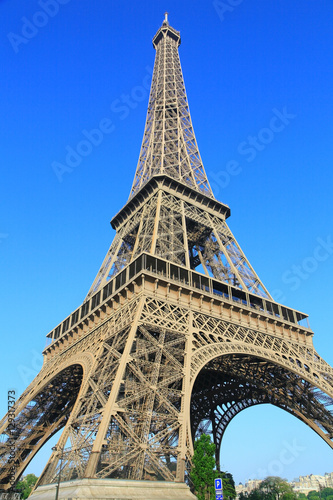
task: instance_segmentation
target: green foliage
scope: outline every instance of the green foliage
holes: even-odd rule
[[[215,455],[215,444],[212,443],[210,436],[203,434],[194,442],[194,454],[192,458],[192,469],[190,475],[198,500],[215,499],[215,493],[214,480],[219,477],[222,478],[224,499],[229,500],[234,500],[236,497],[235,485],[233,477],[231,473],[216,470]]]
[[[287,481],[279,477],[275,476],[269,476],[260,484],[259,489],[260,490],[267,495],[267,500],[296,500],[297,497],[292,488]]]
[[[292,492],[285,492],[283,495],[283,500],[293,500],[297,499],[297,496],[294,491],[290,491]]]
[[[218,471],[216,477],[220,477],[222,478],[223,486],[223,495],[224,499],[228,499],[232,500],[236,498],[237,494],[236,495],[235,484],[233,477],[231,473],[220,471]]]
[[[324,489],[320,489],[320,491],[313,490],[309,492],[307,496],[308,500],[333,500],[333,489],[331,488],[322,488]],[[319,489],[319,485],[318,483],[318,487]]]
[[[29,474],[25,476],[24,475],[23,480],[22,480],[18,482],[16,486],[16,490],[21,494],[21,498],[24,500],[29,496],[32,490],[38,479],[34,474]]]
[[[258,488],[252,491],[248,496],[248,500],[296,500],[297,496],[294,492],[292,488],[287,481],[279,477],[275,476],[269,476],[262,481]]]
[[[266,497],[264,497],[264,493],[257,488],[257,489],[252,490],[248,495],[247,498],[251,500],[262,500]]]
[[[328,487],[321,489],[321,497],[322,499],[331,500],[330,497],[333,497],[333,488]]]
[[[193,464],[190,476],[193,483],[198,500],[205,500],[209,497],[209,493],[211,498],[215,498],[214,480],[217,476],[217,472],[215,469],[215,446],[211,441],[210,436],[203,434],[194,442],[194,452],[192,460],[192,464]]]

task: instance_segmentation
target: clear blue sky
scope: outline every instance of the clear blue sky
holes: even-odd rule
[[[39,1],[4,0],[0,2],[1,118],[1,213],[0,224],[1,324],[2,353],[0,392],[0,413],[5,414],[8,388],[21,393],[40,368],[46,334],[83,301],[114,235],[108,221],[126,203],[135,171],[145,123],[148,95],[144,89],[155,54],[151,40],[168,9],[171,25],[182,32],[180,54],[194,127],[205,168],[217,198],[231,206],[230,227],[267,288],[281,301],[309,314],[317,351],[333,366],[331,305],[332,301],[333,250],[324,248],[333,236],[332,165],[333,89],[333,4],[331,0],[223,0],[231,8],[217,11],[210,0],[119,2],[96,0],[62,0],[57,13],[42,15]],[[333,472],[333,452],[318,436],[299,421],[278,409],[267,406],[245,410],[230,423],[223,443],[222,466],[234,474],[236,482],[273,473],[291,479],[301,474]],[[66,147],[75,148],[85,138],[83,131],[95,129],[105,117],[112,121],[114,129],[59,182],[52,165],[65,162]],[[47,444],[27,470],[39,474],[52,446]],[[127,94],[133,97],[122,113],[115,111]],[[284,112],[284,122],[271,119]],[[288,463],[283,458],[291,446]],[[27,24],[27,20],[39,24],[37,28]]]

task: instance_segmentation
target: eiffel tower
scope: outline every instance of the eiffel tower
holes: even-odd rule
[[[216,446],[216,458],[218,466],[223,435],[232,418],[246,408],[267,402],[285,410],[312,428],[329,446],[333,448],[333,419],[329,408],[333,395],[333,370],[315,351],[306,314],[275,302],[253,269],[226,223],[230,208],[215,199],[205,173],[193,129],[178,52],[180,33],[170,26],[167,15],[153,39],[156,55],[143,140],[136,172],[128,201],[110,222],[116,235],[84,302],[48,334],[43,368],[16,403],[14,420],[7,414],[0,423],[0,483],[3,491],[9,490],[12,482],[20,477],[31,460],[51,436],[62,430],[61,436],[38,482],[33,498],[53,498],[57,481],[61,479],[61,489],[68,488],[62,497],[128,498],[140,489],[144,498],[156,498],[163,487],[163,498],[194,498],[187,486],[195,436],[204,430],[211,433]]]

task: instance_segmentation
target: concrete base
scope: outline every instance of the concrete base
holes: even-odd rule
[[[141,481],[110,479],[81,479],[65,482],[61,482],[59,490],[59,499],[64,500],[79,500],[83,499],[100,500],[197,500],[197,497],[192,494],[188,486],[184,483],[180,483],[157,481]],[[39,486],[29,498],[29,500],[54,500],[56,493],[56,484]]]

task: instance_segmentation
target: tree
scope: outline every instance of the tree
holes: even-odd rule
[[[263,500],[296,500],[297,496],[287,481],[279,477],[275,476],[269,476],[263,480],[257,489],[263,494]]]
[[[235,484],[233,477],[231,473],[220,471],[218,471],[217,476],[222,478],[223,486],[223,497],[226,499],[232,500],[236,498],[237,494],[236,495]]]
[[[321,500],[321,491],[311,490],[308,494],[307,496],[308,500]]]
[[[324,499],[328,500],[329,498],[329,497],[333,496],[333,488],[327,487],[326,487],[321,490],[321,498]]]
[[[310,500],[312,500],[314,498],[319,498],[319,492],[315,490],[312,490],[308,493],[307,498]]]
[[[18,482],[16,486],[16,490],[20,493],[23,500],[25,500],[30,494],[32,490],[38,479],[34,474],[26,474],[28,475],[24,476],[22,480]]]
[[[247,497],[248,500],[263,500],[266,498],[264,493],[258,488],[256,488],[249,493]]]
[[[214,480],[217,476],[217,472],[215,469],[215,444],[212,443],[209,435],[202,434],[199,439],[196,440],[194,444],[194,453],[192,459],[192,467],[190,475],[198,500],[208,500],[210,495],[211,499],[215,498]]]

